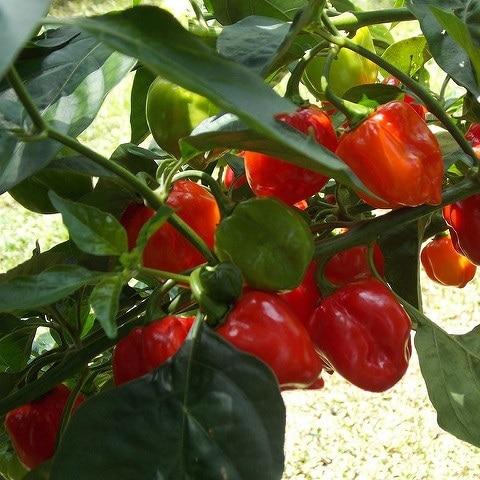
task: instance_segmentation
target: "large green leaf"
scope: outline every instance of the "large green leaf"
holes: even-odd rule
[[[480,418],[478,414],[478,407],[480,400],[480,326],[463,335],[451,335],[418,313],[411,316],[416,318],[418,322],[415,338],[415,346],[418,353],[421,371],[425,380],[430,400],[437,412],[437,420],[440,427],[458,438],[480,448]]]
[[[87,270],[79,266],[67,265],[53,267],[36,275],[19,276],[9,280],[0,282],[0,312],[7,312],[32,309],[50,304],[72,293],[84,285],[94,283],[104,275],[103,273]]]
[[[224,28],[217,41],[217,48],[219,53],[224,56],[244,65],[260,74],[268,66],[275,56],[278,49],[286,37],[290,28],[290,24],[268,17],[250,16],[230,26]],[[252,39],[255,39],[255,45],[252,49]]]
[[[480,44],[480,2],[476,0],[465,1],[461,0],[407,0],[406,5],[419,21],[423,32],[428,42],[430,52],[440,67],[450,75],[459,85],[463,86],[476,97],[480,98],[480,91],[479,82],[467,51],[458,41],[457,33],[459,24],[465,26],[467,30],[462,29],[464,34],[468,30],[469,36],[477,51]],[[457,17],[457,21],[448,18],[448,14],[442,16],[443,22],[438,21],[438,9],[452,13]],[[445,28],[445,21],[449,28]]]
[[[411,77],[424,65],[426,61],[430,59],[430,55],[427,48],[427,42],[424,36],[414,37],[401,40],[389,46],[382,55],[383,58],[396,67]],[[386,71],[382,69],[381,72],[385,78],[389,75]]]
[[[51,49],[39,48],[39,54],[29,55],[19,60],[16,66],[27,90],[45,119],[62,132],[74,136],[79,135],[94,119],[107,94],[128,72],[134,64],[134,60],[114,52],[95,38],[84,33],[80,33],[59,49]],[[35,142],[21,142],[11,129],[30,128],[30,121],[12,89],[4,82],[0,87],[0,110],[2,114],[0,118],[0,193],[5,192],[18,183],[48,165],[55,157],[61,148],[60,144],[51,140]]]
[[[361,183],[346,165],[332,153],[295,130],[288,127],[274,119],[279,112],[292,112],[297,108],[293,103],[281,97],[265,84],[261,78],[246,68],[222,57],[184,29],[168,12],[151,6],[143,6],[132,9],[107,15],[75,20],[78,26],[96,36],[107,45],[128,55],[135,56],[157,74],[162,75],[167,79],[208,98],[225,110],[234,113],[250,127],[281,146],[295,151],[298,157],[305,157],[295,162],[313,170],[329,174],[334,172],[337,180],[355,186],[359,190],[365,190]],[[140,41],[143,48],[137,48]]]
[[[422,304],[420,282],[420,270],[419,253],[423,238],[425,227],[425,218],[391,228],[384,234],[379,237],[379,245],[384,255],[385,261],[385,276],[392,289],[399,295],[417,308],[421,308]]]
[[[39,21],[48,11],[51,0],[20,0],[16,1],[6,0],[0,0],[0,43],[2,50],[0,57],[0,79],[1,79],[23,46],[33,33]]]
[[[118,314],[120,294],[124,283],[124,280],[120,274],[115,276],[107,277],[99,282],[94,288],[90,297],[90,302],[97,319],[108,337],[111,338],[115,338],[117,333],[116,315]]]
[[[29,359],[33,341],[37,327],[27,321],[23,321],[12,315],[4,313],[0,315],[0,372],[18,372],[25,368]]]
[[[135,74],[131,95],[131,110],[130,114],[131,136],[131,142],[135,144],[141,143],[148,135],[150,133],[146,117],[146,104],[147,94],[150,86],[156,77],[152,72],[143,66],[139,66]]]
[[[128,250],[126,231],[115,217],[94,207],[82,204],[61,198],[55,192],[51,191],[49,195],[51,202],[62,215],[63,221],[66,226],[73,241],[81,250],[94,255],[120,255]]]
[[[307,4],[307,0],[257,0],[253,1],[223,0],[206,0],[205,4],[208,10],[213,13],[216,18],[223,24],[227,25],[238,21],[249,16],[254,15],[277,18],[285,21],[292,20],[298,10]]]
[[[165,479],[185,480],[189,479],[280,480],[283,474],[285,411],[277,383],[270,369],[257,359],[235,349],[206,328],[196,341],[190,336],[182,348],[174,357],[153,373],[96,396],[79,409],[66,430],[53,464],[50,480],[99,480],[114,480],[132,478],[140,480]],[[77,452],[82,452],[80,463]]]

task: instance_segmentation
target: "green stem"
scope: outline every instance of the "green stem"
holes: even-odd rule
[[[215,198],[219,206],[222,216],[228,216],[233,209],[234,203],[229,200],[224,194],[220,186],[216,180],[207,173],[202,171],[196,170],[188,170],[177,173],[173,178],[173,182],[176,182],[178,180],[187,178],[190,179],[198,179],[204,181],[209,187],[212,194]]]
[[[358,29],[363,26],[385,23],[391,23],[396,22],[416,20],[416,17],[406,8],[392,8],[380,10],[359,12],[346,12],[331,18],[330,19],[332,23],[337,29],[349,31]]]
[[[445,97],[446,89],[450,80],[451,80],[451,77],[447,74],[442,84],[439,94],[439,98],[443,105],[445,102]]]
[[[444,110],[439,102],[430,94],[428,90],[419,83],[381,57],[361,46],[356,44],[346,37],[331,36],[328,32],[319,32],[321,36],[334,43],[340,46],[348,49],[372,61],[398,79],[421,99],[428,109],[444,126],[450,133],[464,152],[476,160],[476,157],[470,144],[465,139],[462,133]]]
[[[77,399],[79,395],[89,376],[89,370],[86,366],[75,386],[70,393],[64,408],[61,422],[59,432],[57,436],[57,449],[62,439],[67,426],[72,415],[74,406]]]
[[[27,111],[33,122],[37,130],[41,132],[47,129],[47,125],[33,101],[31,97],[25,87],[17,71],[13,65],[7,74],[7,78],[12,86],[21,102]]]
[[[196,0],[190,0],[190,4],[200,25],[201,25],[208,28],[208,25],[203,15],[203,13],[200,6],[197,4]]]
[[[176,282],[189,285],[190,281],[190,277],[187,275],[176,274],[176,273],[164,271],[142,267],[140,270],[140,272],[150,276],[164,280],[173,280]]]
[[[303,99],[301,97],[299,91],[299,85],[308,64],[316,55],[328,45],[326,41],[321,41],[314,47],[306,52],[304,56],[298,61],[295,67],[292,72],[287,84],[285,96],[291,99],[296,103],[303,103]]]
[[[384,232],[389,231],[392,227],[418,219],[435,211],[443,206],[480,192],[480,184],[474,179],[467,179],[462,182],[450,188],[444,192],[442,204],[439,206],[431,206],[425,205],[413,208],[403,208],[389,213],[363,223],[356,227],[352,227],[347,233],[330,238],[323,241],[316,246],[315,253],[315,257],[322,258],[325,256],[331,256],[339,252],[358,245],[365,245],[372,241],[376,240],[377,236]]]

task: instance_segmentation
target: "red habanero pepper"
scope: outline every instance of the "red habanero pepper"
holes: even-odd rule
[[[248,151],[244,153],[245,167],[248,182],[254,193],[258,196],[267,196],[274,197],[292,205],[311,196],[321,190],[328,180],[328,178],[320,174],[292,164],[280,159],[265,154]],[[305,134],[312,132],[316,141],[332,151],[337,147],[337,138],[331,121],[327,115],[317,107],[311,106],[299,110],[291,114],[284,114],[278,115],[277,119],[286,123]]]
[[[392,101],[380,107],[356,128],[341,138],[336,154],[345,161],[367,187],[382,200],[375,200],[365,195],[359,194],[368,204],[378,208],[397,208],[403,206],[417,206],[423,204],[438,205],[441,201],[441,195],[444,166],[438,141],[427,125],[409,105],[403,102]]]
[[[212,249],[214,244],[214,234],[216,227],[220,220],[220,212],[215,199],[209,191],[197,183],[187,180],[181,180],[175,182],[166,202],[206,243]],[[169,224],[164,224],[149,240],[143,252],[143,262],[145,267],[169,271],[177,273],[197,266],[205,261],[203,255],[179,232]],[[156,213],[154,209],[141,205],[130,205],[125,211],[120,220],[127,231],[129,248],[133,248],[143,224]]]
[[[476,194],[469,197],[446,206],[443,209],[443,216],[449,228],[453,244],[456,250],[476,265],[480,265],[480,194]]]
[[[253,290],[245,292],[236,303],[226,319],[225,323],[217,329],[217,333],[241,350],[254,355],[267,364],[274,372],[280,385],[284,388],[302,388],[307,387],[316,382],[322,369],[322,362],[305,328],[286,303],[274,294]]]
[[[316,261],[312,261],[309,266],[302,283],[296,288],[290,291],[279,294],[280,298],[287,303],[290,308],[305,326],[313,312],[318,305],[321,299],[321,295],[316,282],[315,275],[317,265]]]
[[[236,176],[234,170],[228,165],[225,170],[224,179],[224,184],[226,188],[231,189],[235,189],[239,188],[247,183],[247,179],[245,174],[240,175]]]
[[[425,119],[425,115],[426,115],[428,111],[426,107],[422,104],[418,103],[415,98],[405,93],[403,99],[403,101],[411,106],[417,113],[421,118]],[[383,81],[384,84],[399,87],[401,86],[401,82],[397,78],[390,76]]]
[[[443,285],[449,286],[453,286],[461,288],[465,287],[468,282],[472,280],[476,272],[476,266],[471,263],[468,259],[456,251],[452,242],[451,237],[449,235],[432,239],[423,249],[421,253],[421,258],[422,264],[429,278]]]
[[[119,341],[114,350],[112,359],[114,380],[117,386],[144,375],[163,364],[178,351],[183,344],[193,324],[194,317],[168,316],[157,320],[144,327],[138,327],[133,329],[128,336]]]
[[[480,145],[480,123],[473,123],[469,128],[465,135],[465,138],[475,147]]]
[[[32,469],[51,458],[54,454],[64,409],[71,391],[66,385],[60,384],[53,388],[50,392],[31,402],[8,412],[5,418],[5,426],[19,460],[28,468]],[[85,399],[84,395],[78,394],[72,410],[75,411]]]
[[[372,277],[373,276],[368,261],[368,246],[356,246],[336,254],[325,264],[325,276],[327,280],[335,285],[340,286],[356,281]],[[379,246],[375,243],[374,248],[374,263],[379,274],[383,276],[385,272],[384,257],[382,252]]]
[[[390,388],[401,379],[406,371],[411,353],[410,331],[412,322],[391,291],[378,280],[368,279],[346,285],[322,301],[310,319],[308,329],[312,338],[320,350],[338,373],[355,385],[367,391],[380,392]]]

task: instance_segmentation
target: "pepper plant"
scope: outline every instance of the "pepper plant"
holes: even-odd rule
[[[413,339],[428,392],[440,426],[460,440],[480,447],[479,327],[462,335],[450,335],[423,314],[419,284],[420,250],[423,241],[445,244],[444,255],[431,247],[421,256],[432,278],[455,288],[471,280],[480,261],[480,175],[477,162],[480,85],[480,1],[408,0],[380,10],[361,10],[355,1],[323,0],[191,0],[191,16],[181,22],[165,9],[134,0],[131,8],[94,17],[56,18],[48,16],[50,0],[0,0],[0,189],[26,208],[44,214],[61,213],[70,239],[44,252],[37,248],[30,259],[0,276],[0,414],[2,418],[0,472],[6,480],[31,479],[281,479],[284,465],[285,410],[280,391],[288,389],[322,389],[331,374],[344,376],[355,387],[378,393],[400,382],[408,367]],[[108,158],[81,143],[77,137],[92,123],[108,93],[128,74],[134,74],[130,113],[131,139]],[[389,30],[394,24],[417,19],[424,34],[395,42]],[[444,85],[434,90],[425,64],[430,61],[444,71]],[[464,88],[453,99],[445,96],[449,82]]]

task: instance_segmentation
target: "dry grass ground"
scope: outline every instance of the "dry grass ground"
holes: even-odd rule
[[[288,411],[285,480],[387,480],[391,479],[418,480],[477,479],[480,474],[480,451],[446,434],[437,426],[435,413],[429,401],[415,355],[406,376],[396,387],[383,394],[369,394],[348,384],[337,375],[326,378],[325,390],[317,392],[288,392],[284,396]],[[6,195],[0,197],[0,272],[29,257],[37,238],[43,250],[66,238],[66,234],[58,216],[40,216],[24,210]],[[478,279],[463,290],[443,288],[423,277],[424,300],[427,315],[449,331],[457,333],[468,331],[478,323],[476,315],[480,301],[479,291],[480,273]],[[117,143],[128,141],[129,135],[128,113],[131,78],[127,78],[108,98],[98,118],[80,139],[104,154],[109,154]],[[120,4],[126,7],[128,1],[56,1],[54,14],[100,13]]]

